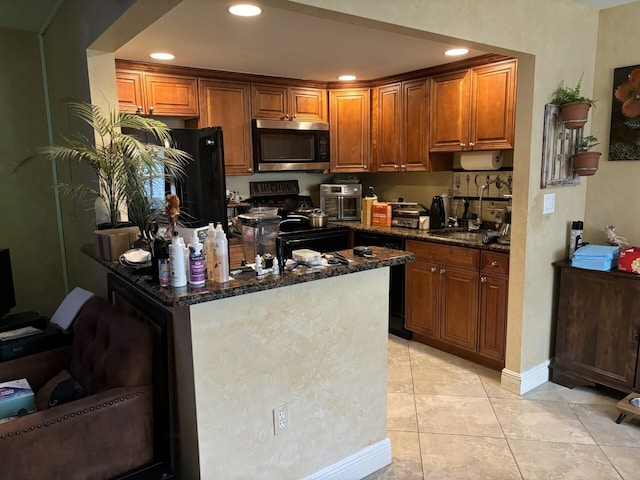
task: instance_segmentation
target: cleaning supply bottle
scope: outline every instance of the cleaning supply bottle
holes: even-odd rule
[[[180,237],[176,230],[173,234],[172,244],[169,247],[169,256],[171,279],[171,287],[183,287],[187,285],[187,279],[185,259],[184,253],[185,249],[184,243]]]
[[[189,283],[196,286],[205,284],[205,259],[203,253],[203,246],[198,237],[195,231],[194,232],[189,249]]]
[[[216,233],[213,223],[208,223],[207,237],[205,241],[205,251],[206,263],[207,279],[211,281],[215,281],[215,237]]]
[[[572,221],[569,249],[569,258],[572,259],[576,250],[582,246],[583,225],[583,221]]]
[[[215,231],[215,265],[214,269],[215,273],[215,282],[222,283],[229,281],[229,268],[228,245],[226,235],[220,223],[217,223]]]

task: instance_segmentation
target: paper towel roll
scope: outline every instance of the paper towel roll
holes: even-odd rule
[[[460,162],[462,169],[471,171],[480,170],[496,170],[502,167],[503,163],[503,156],[501,151],[483,151],[481,152],[466,152],[461,154],[460,158]]]

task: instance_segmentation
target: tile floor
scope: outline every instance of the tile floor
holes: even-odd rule
[[[393,464],[369,476],[365,480],[472,479],[476,480],[519,479],[640,479],[640,421],[626,419],[621,425],[615,423],[618,413],[615,404],[625,394],[586,387],[570,389],[548,382],[520,397],[500,387],[500,373],[421,344],[390,335],[388,347],[388,435],[392,443]]]

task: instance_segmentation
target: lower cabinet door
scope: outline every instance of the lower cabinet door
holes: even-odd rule
[[[507,310],[508,296],[508,278],[483,275],[480,279],[480,304],[478,346],[479,353],[492,358],[503,361],[505,357]]]
[[[406,265],[406,280],[405,301],[406,305],[405,320],[406,328],[413,332],[434,338],[438,336],[438,293],[439,271],[438,264],[417,260]]]
[[[443,341],[471,351],[476,351],[478,303],[478,281],[479,275],[477,271],[442,265],[439,272],[440,280],[440,323],[439,338]]]

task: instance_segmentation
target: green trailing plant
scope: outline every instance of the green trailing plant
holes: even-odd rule
[[[591,136],[586,136],[581,138],[578,142],[576,146],[576,153],[587,152],[597,145],[599,145],[598,139],[594,136],[590,135]]]
[[[551,103],[560,107],[568,103],[572,103],[576,102],[581,103],[587,103],[595,107],[595,101],[581,94],[581,90],[583,75],[582,75],[574,88],[567,86],[564,81],[561,81],[559,87],[554,91]]]
[[[97,179],[97,187],[81,184],[58,183],[56,187],[60,193],[76,198],[95,197],[102,199],[109,213],[111,224],[116,225],[119,220],[120,207],[127,206],[130,220],[143,231],[147,226],[151,208],[151,200],[148,196],[146,187],[155,178],[163,178],[167,176],[183,177],[185,173],[184,166],[191,158],[186,152],[166,146],[147,145],[133,135],[121,133],[121,128],[130,128],[151,134],[164,145],[169,145],[171,140],[169,128],[160,120],[114,111],[104,113],[98,106],[78,100],[70,100],[66,104],[72,113],[94,130],[94,138],[88,138],[79,132],[64,138],[61,145],[50,145],[41,147],[32,155],[24,160],[16,167],[16,172],[25,164],[38,157],[45,158],[51,161],[83,164],[88,166],[95,172]]]

